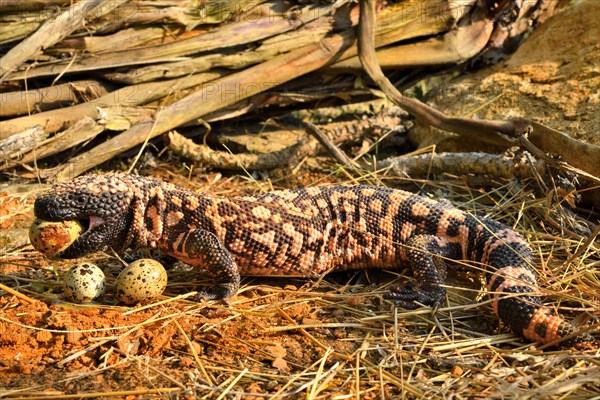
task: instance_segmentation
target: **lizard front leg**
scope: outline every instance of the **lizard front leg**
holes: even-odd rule
[[[215,280],[215,286],[210,288],[200,289],[197,296],[199,299],[212,300],[222,300],[226,302],[238,291],[240,283],[240,275],[236,264],[231,254],[213,233],[202,229],[196,229],[185,233],[181,240],[184,249],[183,253],[177,252],[175,257],[194,266],[202,266]]]
[[[444,287],[445,275],[444,258],[456,257],[454,248],[446,240],[430,235],[417,235],[407,241],[405,251],[417,282],[407,282],[404,286],[391,288],[390,293],[385,294],[384,298],[393,300],[395,305],[408,309],[415,309],[421,304],[436,308],[440,306],[446,295],[446,291]]]

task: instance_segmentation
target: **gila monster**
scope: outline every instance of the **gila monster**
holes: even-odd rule
[[[522,236],[506,226],[491,219],[474,216],[455,208],[445,201],[439,202],[404,191],[385,187],[357,186],[308,187],[243,197],[217,197],[188,190],[153,178],[123,174],[85,175],[56,186],[36,199],[34,209],[37,217],[49,221],[79,220],[88,229],[71,245],[57,255],[62,258],[75,258],[110,248],[120,253],[128,248],[146,247],[159,249],[181,261],[206,270],[215,278],[215,286],[200,291],[202,298],[227,300],[238,291],[241,275],[319,275],[328,271],[370,268],[396,268],[409,264],[416,279],[402,287],[394,288],[384,296],[403,308],[414,309],[420,305],[437,306],[445,299],[444,272],[438,269],[443,259],[476,261],[486,267],[486,282],[494,313],[515,332],[532,341],[543,343],[555,342],[573,334],[576,329],[543,306],[536,292],[537,280],[532,251]],[[562,345],[571,346],[586,342],[590,337],[576,335],[563,341]]]

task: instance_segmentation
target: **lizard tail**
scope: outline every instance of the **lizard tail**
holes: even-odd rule
[[[552,310],[542,305],[539,297],[533,293],[538,289],[533,274],[525,273],[531,270],[527,267],[506,267],[497,270],[488,284],[488,293],[492,300],[492,306],[498,317],[516,333],[520,333],[529,340],[544,344],[553,343],[561,347],[573,347],[592,340],[589,335],[574,335],[576,328],[558,316],[554,314]]]

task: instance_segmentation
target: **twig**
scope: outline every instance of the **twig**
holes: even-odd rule
[[[19,298],[20,299],[29,303],[35,303],[38,301],[25,295],[24,295],[17,291],[5,285],[0,283],[0,289],[1,289]]]
[[[292,163],[296,160],[312,153],[310,145],[301,140],[300,142],[281,150],[266,154],[234,154],[230,152],[214,150],[206,145],[196,143],[175,131],[171,131],[168,135],[169,139],[169,149],[179,156],[204,165],[209,165],[213,168],[228,170],[240,170],[242,166],[246,169],[255,171],[260,170],[265,170],[283,167]]]
[[[361,169],[358,163],[351,159],[337,146],[316,126],[308,121],[304,120],[302,124],[305,129],[318,140],[321,145],[343,166],[349,166],[355,169]]]

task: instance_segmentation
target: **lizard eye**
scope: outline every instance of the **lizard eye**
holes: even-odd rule
[[[73,199],[76,203],[80,205],[84,204],[86,200],[84,195],[75,195]]]

